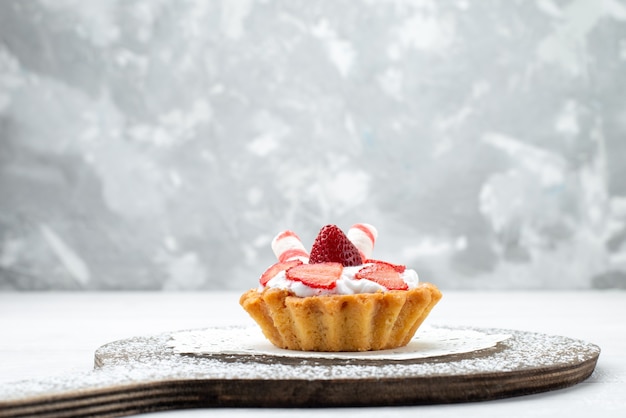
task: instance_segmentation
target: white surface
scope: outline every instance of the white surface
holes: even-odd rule
[[[367,417],[384,413],[386,417],[412,416],[429,417],[451,416],[510,417],[519,416],[622,417],[626,412],[626,327],[623,322],[626,317],[626,292],[449,292],[444,290],[444,298],[431,314],[427,323],[456,326],[491,327],[548,333],[581,339],[599,345],[602,350],[596,371],[587,381],[568,389],[504,400],[466,404],[384,408],[305,409],[301,410],[251,409],[226,409],[218,411],[220,416],[318,416]],[[239,293],[0,293],[0,383],[88,370],[92,368],[94,349],[108,342],[133,336],[212,326],[233,325],[249,325],[252,321],[238,305]],[[208,411],[193,410],[152,414],[156,416],[205,416]]]

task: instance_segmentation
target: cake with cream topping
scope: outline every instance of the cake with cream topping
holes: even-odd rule
[[[390,349],[406,345],[441,297],[441,293],[435,285],[420,281],[416,272],[401,265],[370,258],[378,232],[372,225],[356,224],[345,234],[335,225],[327,225],[321,229],[309,254],[295,232],[283,231],[272,240],[272,249],[279,260],[260,276],[258,288],[247,291],[240,298],[241,305],[258,324],[269,341],[279,348],[310,351],[361,351]]]

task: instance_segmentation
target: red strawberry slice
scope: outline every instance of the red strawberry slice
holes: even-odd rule
[[[265,286],[269,280],[276,276],[279,272],[283,271],[295,266],[303,264],[301,260],[290,260],[292,261],[280,262],[276,263],[269,267],[260,277],[259,281],[262,286]]]
[[[365,259],[364,264],[370,263],[381,264],[390,266],[399,273],[403,273],[406,269],[406,266],[404,265],[395,264],[385,261],[373,259]]]
[[[355,266],[363,264],[362,258],[358,249],[347,237],[340,228],[335,225],[326,225],[320,231],[313,244],[309,258],[309,263],[312,264],[328,262],[333,262],[340,263],[344,266]]]
[[[343,267],[340,263],[328,262],[329,263],[308,264],[304,264],[289,268],[286,272],[286,276],[288,279],[301,282],[306,285],[313,288],[328,289],[332,289],[336,286],[336,282],[341,276]]]
[[[365,266],[355,274],[355,279],[367,279],[377,283],[385,287],[390,290],[407,290],[408,286],[401,278],[399,273],[390,265],[381,263]]]

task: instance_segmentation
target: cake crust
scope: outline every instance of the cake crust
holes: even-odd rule
[[[363,351],[389,349],[404,346],[411,340],[419,327],[442,296],[438,288],[430,283],[422,282],[415,289],[345,295],[327,295],[303,297],[295,296],[289,290],[268,288],[260,292],[255,288],[244,293],[240,299],[240,304],[257,323],[261,328],[266,338],[277,347],[294,350],[315,351]]]

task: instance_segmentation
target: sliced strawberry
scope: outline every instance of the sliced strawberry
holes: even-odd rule
[[[402,280],[399,273],[395,270],[393,266],[387,264],[379,263],[378,264],[374,264],[361,268],[355,275],[355,279],[367,279],[377,283],[385,287],[390,290],[407,290],[408,288],[407,284]]]
[[[276,263],[269,267],[260,277],[259,281],[262,286],[265,286],[269,280],[276,276],[279,272],[283,271],[295,266],[303,264],[301,260],[290,260],[292,261],[280,262]]]
[[[366,259],[363,264],[371,263],[387,265],[390,266],[399,273],[403,273],[406,269],[406,266],[404,265],[395,264],[388,262],[380,260],[372,259]]]
[[[309,263],[314,264],[318,263],[333,262],[340,263],[344,266],[354,266],[363,264],[362,258],[358,249],[336,225],[326,225],[320,231],[313,244],[309,258]]]
[[[304,264],[289,268],[286,272],[286,276],[288,279],[301,282],[306,285],[313,288],[328,289],[332,289],[336,286],[336,282],[341,276],[343,267],[340,263],[328,262],[329,263]]]

